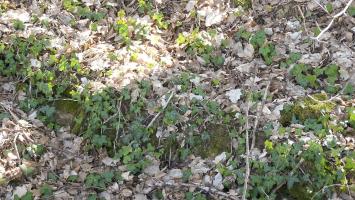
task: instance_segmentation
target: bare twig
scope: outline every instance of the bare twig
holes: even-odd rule
[[[17,122],[21,119],[17,116],[16,115],[16,114],[12,112],[13,111],[4,104],[5,103],[0,102],[0,106],[5,110],[10,113],[10,114],[15,121],[16,122]]]
[[[248,188],[248,184],[250,172],[250,168],[249,159],[250,155],[249,142],[249,128],[248,130],[249,122],[249,117],[250,101],[248,100],[247,99],[246,117],[245,131],[246,137],[246,167],[245,165],[246,170],[245,174],[244,183],[242,199],[244,200],[246,199],[246,195]]]
[[[298,167],[299,169],[301,165],[304,161],[304,160],[302,157],[300,160],[290,173],[289,176],[292,176],[296,171],[297,169],[298,171]],[[286,185],[287,181],[283,181],[285,182],[280,183],[277,187],[272,190],[272,193],[276,193],[278,189],[279,190],[285,183]]]
[[[316,0],[313,0],[318,6],[322,8],[322,10],[323,10],[328,14],[330,14],[327,9]]]
[[[260,116],[261,112],[262,113],[265,103],[268,91],[271,81],[269,81],[265,89],[265,90],[261,104],[260,108],[258,109],[257,110],[257,114],[256,118],[254,122],[254,125],[252,133],[252,141],[250,149],[252,150],[253,149],[255,145],[256,135],[256,131],[257,129]]]
[[[113,115],[106,119],[103,123],[104,124],[105,124],[109,121],[114,118],[118,115],[119,115],[121,111],[120,110],[121,104],[121,100],[119,103],[119,107],[117,112]]]
[[[345,14],[347,10],[350,6],[352,4],[353,0],[349,0],[347,4],[344,9],[340,11],[340,12],[333,16],[331,21],[330,22],[327,27],[322,30],[317,37],[313,38],[318,41],[319,41],[319,40],[324,33],[327,32],[334,22],[335,20],[336,19],[340,17]]]
[[[120,126],[121,120],[121,102],[122,104],[121,100],[119,103],[118,112],[118,124],[116,130],[115,140],[114,145],[114,149],[116,149],[116,143],[118,143],[119,133],[120,128],[121,124]]]
[[[338,187],[336,186],[340,187],[345,185],[341,184],[333,184],[331,185],[325,186],[320,190],[313,195],[311,199],[312,200],[320,193],[324,193],[325,189],[332,187]]]
[[[17,146],[16,142],[17,144],[17,139],[20,133],[21,132],[17,132],[14,138],[13,143],[15,150],[17,156],[21,164],[21,160],[20,156]]]
[[[303,12],[300,6],[298,5],[297,4],[298,11],[299,11],[302,18],[304,28],[306,33],[308,34],[308,31],[306,25],[305,17]]]
[[[151,127],[155,121],[159,116],[165,109],[168,105],[172,98],[174,94],[174,92],[171,92],[171,94],[168,99],[166,103],[162,109],[162,110],[157,113],[148,125],[147,128]]]

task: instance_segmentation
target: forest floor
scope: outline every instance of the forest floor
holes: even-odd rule
[[[0,199],[173,199],[344,199],[349,200],[355,198],[355,97],[355,2],[347,0],[296,0],[292,1],[278,0],[232,0],[180,1],[158,0],[50,0],[17,1],[0,1]]]

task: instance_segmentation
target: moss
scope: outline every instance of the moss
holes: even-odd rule
[[[230,143],[230,138],[229,133],[225,130],[227,130],[225,126],[223,125],[209,125],[206,130],[210,135],[210,139],[206,142],[201,142],[197,145],[194,147],[193,152],[195,155],[203,157],[203,158],[214,157],[220,154],[220,153],[229,151]]]
[[[297,184],[295,185],[287,191],[292,198],[296,200],[310,200],[313,195],[308,189],[307,187],[300,184]]]
[[[56,120],[59,125],[64,126],[70,126],[71,130],[72,133],[77,134],[78,134],[81,128],[83,119],[84,119],[85,113],[82,107],[78,102],[70,100],[57,100],[54,105],[56,109]]]
[[[293,104],[286,105],[282,111],[281,110],[281,115],[280,122],[283,126],[287,126],[291,123],[293,118],[294,118],[303,122],[307,119],[313,118],[314,119],[318,119],[321,115],[322,117],[322,112],[329,113],[334,109],[335,105],[335,104],[329,101],[325,101],[328,99],[327,94],[322,93],[318,94],[312,95],[313,98],[309,97],[303,98],[299,100],[298,100]]]
[[[246,9],[248,9],[252,7],[252,1],[250,0],[234,0],[235,5],[237,6],[241,6]]]

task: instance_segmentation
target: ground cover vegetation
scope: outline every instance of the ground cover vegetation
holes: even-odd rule
[[[355,162],[354,144],[355,124],[354,89],[355,85],[354,56],[355,22],[353,1],[313,1],[253,3],[247,0],[221,1],[188,1],[174,2],[158,0],[116,1],[64,0],[51,2],[43,1],[11,3],[7,1],[0,3],[1,32],[0,53],[0,197],[4,199],[65,199],[72,198],[99,199],[292,199],[352,199],[355,193]]]

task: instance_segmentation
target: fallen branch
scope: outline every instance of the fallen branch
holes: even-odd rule
[[[250,168],[249,159],[250,155],[249,142],[249,133],[248,129],[249,123],[249,114],[250,104],[249,100],[247,101],[246,116],[245,132],[246,136],[246,167],[245,165],[246,170],[245,174],[244,183],[242,199],[244,200],[246,199],[246,195],[248,188],[248,184],[250,172]]]
[[[17,116],[16,115],[16,114],[12,112],[11,108],[7,107],[4,103],[0,102],[0,105],[5,111],[9,112],[12,117],[15,121],[16,123],[21,119]]]
[[[256,132],[258,125],[259,119],[264,107],[267,95],[271,81],[269,81],[265,89],[265,90],[261,104],[261,106],[258,110],[257,108],[257,114],[256,118],[254,122],[254,125],[252,133],[252,141],[250,149],[252,150],[254,148],[255,144],[256,136]]]
[[[21,132],[17,132],[14,138],[13,143],[16,154],[16,157],[17,155],[19,162],[20,160],[20,164],[22,164],[20,155],[18,150],[17,143],[17,139],[20,133]]]
[[[342,184],[333,184],[331,185],[325,186],[320,190],[313,195],[311,199],[312,200],[320,193],[322,193],[320,194],[324,193],[325,189],[332,187],[340,186],[338,187],[345,186]]]
[[[118,113],[117,111],[118,115],[118,124],[116,130],[116,134],[114,144],[114,148],[116,151],[116,144],[118,143],[119,135],[120,128],[121,124],[121,103],[122,103],[120,100],[118,108]]]
[[[350,6],[352,4],[353,0],[349,0],[345,8],[338,13],[332,17],[332,19],[326,28],[325,28],[319,33],[317,37],[313,38],[318,41],[319,41],[319,40],[324,33],[327,32],[334,22],[335,20],[336,19],[340,17],[345,14],[347,10]]]
[[[165,109],[168,105],[172,98],[174,94],[174,92],[171,92],[171,94],[168,99],[166,103],[162,109],[162,110],[157,113],[148,125],[147,128],[151,127],[155,121]]]
[[[328,14],[330,14],[327,9],[316,0],[313,0],[318,6],[322,8],[322,10],[326,12]]]
[[[292,176],[305,160],[302,158],[300,160],[290,173],[289,176]],[[287,181],[283,181],[285,182],[280,183],[277,187],[272,190],[272,193],[276,193],[283,185],[287,183]],[[301,153],[297,154],[300,155],[300,154]]]

